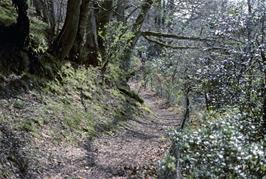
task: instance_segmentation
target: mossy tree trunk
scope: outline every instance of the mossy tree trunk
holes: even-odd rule
[[[104,0],[98,6],[99,10],[98,14],[95,10],[96,9],[94,1],[86,0],[68,0],[67,14],[66,19],[62,30],[59,35],[54,44],[53,50],[58,57],[63,58],[68,57],[71,50],[71,57],[78,60],[76,61],[83,64],[97,66],[99,63],[99,54],[100,52],[103,58],[104,56],[105,49],[103,40],[99,37],[98,32],[100,30],[104,30],[105,25],[109,23],[112,17],[113,13],[113,0]],[[126,72],[129,71],[130,59],[132,52],[138,40],[141,35],[141,28],[145,19],[145,18],[153,3],[153,0],[145,0],[141,6],[141,10],[139,15],[136,19],[131,29],[134,35],[128,42],[128,47],[123,53],[121,66]]]
[[[128,47],[124,50],[122,58],[121,67],[126,73],[129,73],[129,68],[130,70],[132,52],[138,41],[141,35],[141,29],[144,22],[145,18],[152,6],[153,2],[153,0],[145,0],[142,5],[141,8],[141,10],[132,27],[131,31],[132,31],[134,35],[133,36],[128,42]]]
[[[100,32],[105,35],[106,30],[106,26],[110,21],[113,16],[113,8],[114,4],[113,0],[104,0],[100,5],[98,14],[97,15],[97,30],[99,34],[99,31]],[[100,35],[98,34],[98,38],[99,49],[102,59],[102,60],[104,63],[109,59],[106,59],[106,48],[104,42],[104,41]]]
[[[71,2],[74,0],[69,0],[68,4],[67,15],[64,26],[56,41],[54,48],[55,54],[61,58],[66,58],[64,57],[70,56],[72,60],[73,60],[80,64],[90,65],[97,66],[99,65],[99,52],[100,54],[99,41],[98,30],[99,26],[103,26],[108,22],[110,18],[103,18],[97,19],[96,5],[94,1],[88,0],[82,0]],[[104,48],[103,41],[100,48]],[[108,0],[108,4],[113,1]],[[105,1],[102,2],[105,3]]]

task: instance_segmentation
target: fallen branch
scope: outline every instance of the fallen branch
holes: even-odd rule
[[[120,91],[129,97],[135,99],[137,101],[142,104],[144,103],[144,100],[137,94],[133,91],[130,91],[122,87],[118,86],[118,90]]]

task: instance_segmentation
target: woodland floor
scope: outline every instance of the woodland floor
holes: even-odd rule
[[[167,129],[178,127],[180,123],[179,116],[173,108],[169,108],[164,100],[156,96],[155,93],[149,90],[142,90],[140,93],[151,113],[135,119],[128,120],[121,129],[111,135],[104,135],[93,140],[89,140],[79,145],[54,145],[48,138],[44,140],[37,139],[32,141],[41,153],[38,161],[40,161],[39,165],[44,168],[38,172],[38,168],[31,161],[31,166],[27,166],[27,171],[21,170],[18,178],[66,178],[111,179],[125,179],[129,178],[134,179],[148,179],[155,178],[158,165],[158,161],[162,159],[169,148],[171,144],[167,136]],[[47,130],[45,128],[41,130]]]
[[[105,136],[95,140],[93,143],[95,154],[94,165],[92,169],[90,170],[91,178],[115,178],[119,179],[130,178],[152,178],[156,173],[156,169],[158,165],[158,161],[163,158],[163,156],[170,146],[170,142],[166,137],[166,130],[169,128],[177,127],[179,122],[177,118],[179,116],[174,112],[169,110],[165,104],[165,101],[159,98],[151,91],[146,90],[141,92],[141,95],[144,99],[147,106],[149,107],[153,114],[153,118],[139,119],[129,121],[125,129],[112,136]]]
[[[48,176],[42,176],[49,178],[71,178],[73,177],[95,179],[105,179],[152,178],[156,175],[156,169],[158,166],[158,161],[162,159],[165,153],[170,148],[170,142],[167,138],[167,134],[166,130],[170,128],[178,127],[179,123],[178,114],[170,109],[165,105],[165,101],[157,97],[153,91],[143,90],[140,95],[145,99],[145,103],[151,111],[152,115],[144,119],[142,118],[128,121],[125,127],[113,135],[105,135],[92,141],[88,141],[83,148],[73,148],[71,149],[63,148],[59,151],[66,153],[63,155],[67,156],[69,163],[58,170],[50,170]]]

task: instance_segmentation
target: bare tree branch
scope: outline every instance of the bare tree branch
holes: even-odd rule
[[[142,32],[142,36],[147,36],[145,37],[150,36],[159,37],[170,38],[179,40],[183,40],[198,41],[215,41],[214,39],[210,39],[198,37],[194,37],[184,36],[174,34],[170,34],[158,32],[147,31],[143,31],[145,32]]]
[[[164,43],[161,42],[147,37],[145,35],[144,37],[145,39],[149,41],[157,44],[164,47],[169,48],[180,50],[189,49],[200,49],[199,47],[191,46],[174,46]]]
[[[207,48],[207,47],[191,46],[174,46],[164,43],[166,42],[161,42],[157,40],[149,38],[150,37],[143,36],[145,39],[153,43],[155,43],[163,47],[168,48],[179,50],[183,50],[190,49],[194,50],[209,51],[209,52],[214,51],[219,51],[223,52],[227,54],[234,53],[229,51],[231,50],[229,48],[221,47],[218,46],[217,48],[216,46]]]

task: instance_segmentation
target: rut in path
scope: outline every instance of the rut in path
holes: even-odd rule
[[[104,136],[93,141],[89,148],[91,156],[90,161],[92,167],[89,173],[89,178],[99,178],[103,179],[116,178],[153,178],[152,176],[156,175],[156,168],[160,159],[162,159],[165,153],[170,148],[170,141],[166,139],[166,130],[171,127],[178,127],[180,122],[176,113],[170,111],[164,107],[165,102],[157,97],[152,91],[144,91],[140,93],[144,99],[146,104],[153,113],[153,117],[132,120],[128,121],[126,128],[113,136]]]

